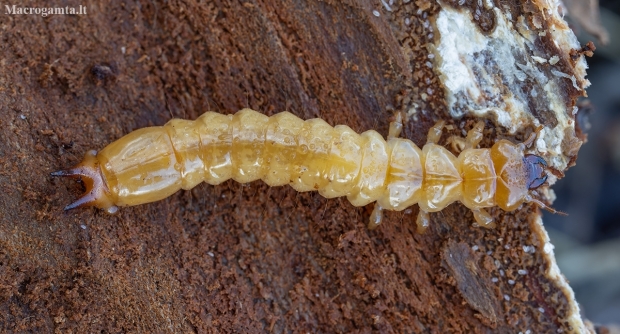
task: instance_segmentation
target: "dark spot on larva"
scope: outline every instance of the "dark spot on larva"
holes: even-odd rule
[[[481,270],[477,263],[475,255],[469,246],[462,242],[457,243],[450,239],[443,248],[442,259],[443,257],[442,266],[450,272],[456,281],[457,287],[462,296],[472,308],[479,312],[487,321],[489,326],[495,327],[501,312],[496,296],[493,292],[494,288],[486,273]]]

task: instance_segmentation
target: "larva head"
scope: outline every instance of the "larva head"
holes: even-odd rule
[[[534,190],[546,183],[548,175],[547,174],[547,162],[542,157],[535,155],[525,155],[524,160],[528,173],[529,190]],[[531,202],[548,211],[555,214],[566,215],[564,212],[558,211],[548,206],[540,200],[528,194],[526,197],[526,202]],[[563,175],[561,171],[557,171],[558,175]],[[549,170],[553,173],[554,169]]]
[[[118,209],[115,205],[110,192],[101,173],[96,151],[92,150],[86,153],[83,161],[72,169],[59,171],[51,173],[52,176],[58,176],[80,178],[85,186],[85,193],[79,199],[65,207],[64,211],[86,206],[94,206],[105,210],[109,213],[115,213]]]
[[[531,197],[529,194],[530,190],[536,189],[545,183],[547,176],[545,169],[547,165],[545,161],[541,157],[534,155],[524,155],[524,145],[515,144],[505,140],[499,140],[491,149],[491,154],[497,178],[495,199],[498,206],[506,211],[511,211],[516,209],[524,202],[530,201]]]
[[[499,140],[491,149],[491,154],[497,178],[495,200],[498,206],[506,211],[511,211],[517,209],[523,202],[533,203],[555,214],[565,215],[565,213],[556,210],[548,206],[540,200],[534,197],[530,192],[545,184],[547,177],[547,162],[541,157],[536,155],[524,154],[525,145],[519,144],[514,144],[506,140]]]
[[[524,157],[524,164],[526,165],[528,189],[532,190],[536,189],[544,184],[547,180],[548,176],[546,172],[547,164],[545,160],[541,157],[536,155],[529,154]]]

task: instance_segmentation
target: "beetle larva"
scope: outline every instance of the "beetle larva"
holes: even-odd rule
[[[109,145],[99,152],[89,151],[82,162],[73,169],[55,172],[51,175],[83,177],[87,192],[64,210],[85,206],[94,206],[112,213],[120,206],[132,206],[166,198],[180,189],[190,189],[202,182],[217,185],[231,178],[243,183],[260,179],[271,186],[291,185],[297,191],[317,190],[325,198],[344,196],[355,206],[362,206],[377,201],[368,227],[374,228],[380,223],[383,209],[399,211],[417,203],[421,209],[416,222],[422,231],[429,223],[429,212],[439,211],[458,200],[473,211],[476,221],[482,226],[493,226],[492,217],[483,209],[497,205],[505,211],[512,211],[525,202],[533,202],[545,208],[544,204],[530,195],[529,191],[546,182],[546,162],[541,157],[524,153],[536,136],[531,136],[523,143],[515,144],[505,140],[497,141],[490,150],[476,148],[482,138],[483,122],[479,122],[466,136],[464,148],[458,157],[437,143],[442,133],[443,121],[430,129],[427,144],[421,149],[408,139],[398,138],[402,124],[399,114],[391,125],[387,141],[373,130],[358,134],[345,125],[331,126],[321,119],[303,120],[286,111],[269,117],[249,109],[244,109],[233,115],[224,115],[209,111],[194,121],[173,119],[163,126],[143,128],[132,132]]]

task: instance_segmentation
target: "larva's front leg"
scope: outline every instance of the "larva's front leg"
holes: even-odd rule
[[[494,177],[494,174],[488,166],[492,166],[492,161],[489,150],[481,149],[475,149],[483,138],[484,122],[479,120],[470,131],[468,131],[466,138],[463,138],[454,136],[449,139],[454,143],[457,143],[461,150],[463,155],[460,159],[461,168],[465,170],[461,171],[467,175],[464,186],[464,192],[462,201],[466,206],[470,207],[476,222],[482,227],[489,228],[496,227],[492,217],[481,205],[493,206],[493,202],[490,195],[492,187],[487,187],[489,182],[478,180],[484,176],[488,179]],[[485,171],[480,175],[471,175],[471,165],[476,165],[472,170],[479,171]],[[477,198],[479,202],[472,201],[472,197]],[[487,194],[486,199],[479,193]],[[475,194],[473,197],[469,194]],[[486,203],[480,203],[486,200]],[[480,165],[487,165],[484,167]]]

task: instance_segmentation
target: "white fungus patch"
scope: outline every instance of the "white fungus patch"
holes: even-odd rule
[[[511,133],[541,124],[532,113],[547,113],[558,120],[554,128],[547,127],[537,143],[537,148],[544,149],[545,157],[551,166],[560,170],[565,169],[569,160],[562,154],[561,145],[565,133],[564,129],[574,124],[567,111],[559,86],[562,80],[569,79],[575,88],[581,90],[590,84],[585,78],[585,63],[582,59],[577,62],[576,76],[562,76],[557,69],[549,73],[548,64],[557,64],[561,59],[556,55],[551,57],[544,55],[544,51],[538,51],[534,54],[539,37],[539,33],[529,26],[529,21],[524,18],[518,21],[518,27],[513,26],[508,9],[501,10],[493,6],[496,28],[485,36],[473,21],[474,13],[467,9],[456,9],[445,5],[437,15],[436,27],[439,32],[439,37],[433,51],[436,60],[434,66],[445,88],[449,111],[455,119],[467,114],[483,118],[492,118]],[[557,40],[558,48],[566,54],[573,48],[580,48],[569,27],[555,22],[552,38]],[[545,7],[545,14],[553,17],[555,11]],[[537,103],[532,107],[532,100]]]

